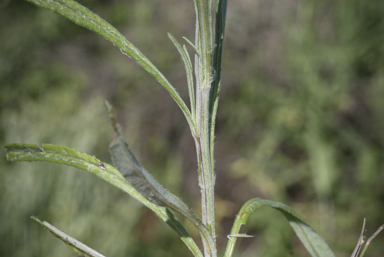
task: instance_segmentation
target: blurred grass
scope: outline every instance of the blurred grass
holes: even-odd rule
[[[383,113],[384,109],[384,2],[378,0],[296,1],[241,0],[228,5],[227,37],[224,53],[223,82],[217,123],[216,150],[218,245],[223,250],[234,216],[245,201],[254,197],[262,197],[287,203],[310,222],[324,237],[338,256],[350,256],[359,235],[363,219],[367,218],[367,235],[372,234],[384,221],[384,133]],[[56,15],[21,1],[8,1],[0,6],[0,109],[0,140],[1,144],[17,142],[62,144],[93,155],[109,163],[108,145],[113,136],[103,104],[104,99],[110,100],[116,108],[128,142],[146,168],[171,191],[178,194],[199,212],[199,195],[194,147],[185,121],[170,97],[153,79],[106,41]],[[29,219],[32,214],[49,222],[107,256],[187,256],[188,252],[174,233],[149,212],[121,192],[90,175],[70,168],[47,164],[7,163],[3,154],[0,161],[0,256],[67,256],[71,254],[62,243]],[[178,89],[184,99],[188,99],[182,63],[165,33],[170,32],[176,37],[186,36],[193,40],[194,13],[192,1],[159,1],[87,0],[81,2],[117,27],[153,61]],[[253,239],[242,239],[236,256],[308,256],[280,214],[261,209],[250,221],[246,232],[257,236]],[[366,256],[381,256],[384,249],[380,234],[371,245]]]

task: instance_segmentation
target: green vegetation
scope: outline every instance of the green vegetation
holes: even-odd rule
[[[383,112],[384,24],[381,18],[384,6],[380,1],[361,2],[357,1],[306,1],[297,5],[264,1],[245,1],[229,7],[223,66],[221,101],[216,123],[216,153],[213,159],[212,129],[214,125],[216,93],[209,95],[213,101],[202,103],[206,112],[199,120],[199,112],[194,112],[193,80],[187,64],[187,85],[180,75],[185,68],[177,54],[182,53],[184,65],[188,63],[188,57],[174,38],[194,38],[192,1],[167,1],[161,3],[146,1],[84,1],[80,2],[116,27],[156,64],[156,68],[144,60],[141,65],[165,87],[181,108],[181,113],[163,89],[139,67],[100,37],[72,24],[61,17],[24,2],[4,2],[1,7],[1,45],[0,75],[1,141],[8,144],[16,142],[63,145],[98,157],[87,159],[100,172],[114,168],[103,163],[111,163],[107,147],[113,137],[102,104],[106,97],[116,108],[131,150],[158,181],[190,206],[203,220],[218,247],[219,256],[224,253],[226,242],[238,241],[235,256],[308,256],[282,216],[266,208],[257,209],[240,232],[234,231],[227,237],[237,212],[248,199],[258,197],[286,203],[308,220],[324,237],[338,256],[349,256],[357,240],[363,217],[367,218],[367,230],[370,235],[382,223],[383,169]],[[0,161],[0,218],[1,256],[68,256],[68,249],[28,219],[31,214],[48,221],[89,246],[108,256],[184,256],[190,254],[174,232],[140,204],[96,177],[65,166],[43,163],[8,163],[3,157]],[[212,189],[202,193],[212,197],[206,209],[199,210],[196,164],[188,123],[195,139],[198,126],[206,137],[201,149],[203,158],[198,160],[216,173],[215,206]],[[214,50],[215,58],[203,54],[214,45],[207,39],[198,48],[201,71],[196,83],[197,89],[213,79],[212,86],[218,88],[221,54]],[[46,145],[42,148],[34,146],[8,145],[9,158],[39,158],[25,153],[64,152],[55,146]],[[190,236],[182,237],[195,255],[203,246],[198,240],[199,232],[178,216]],[[114,34],[120,43],[109,39],[134,59],[143,60],[120,35]],[[149,202],[158,215],[166,220],[172,217],[168,209]],[[372,243],[365,256],[381,256],[383,245]],[[205,255],[214,254],[211,239],[206,235]],[[200,176],[212,181],[212,173],[199,170]],[[172,32],[177,52],[165,35]],[[214,38],[213,33],[205,30],[205,39]],[[250,206],[260,205],[259,199],[254,199]],[[189,123],[181,122],[183,112]],[[213,61],[215,73],[210,69],[211,57]],[[241,238],[245,235],[256,235],[256,238]],[[200,20],[200,24],[210,24],[209,20]],[[98,19],[99,26],[108,26]],[[130,184],[122,180],[123,185],[128,188]],[[182,99],[191,100],[185,105]]]

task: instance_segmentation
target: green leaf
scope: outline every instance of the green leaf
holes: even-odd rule
[[[221,77],[222,55],[224,38],[225,30],[225,26],[227,6],[227,0],[219,0],[217,3],[216,13],[215,34],[215,45],[212,64],[213,70],[213,79],[211,83],[210,100],[209,112],[210,112],[210,150],[212,161],[214,157],[214,141],[215,123],[217,112],[219,97],[219,93],[221,82]],[[212,168],[214,170],[214,162],[211,162]]]
[[[321,236],[317,234],[317,232],[306,223],[303,218],[302,218],[288,206],[282,203],[262,199],[257,198],[247,201],[243,206],[236,217],[231,233],[228,237],[229,239],[224,257],[229,257],[233,255],[234,248],[237,238],[235,235],[238,235],[241,226],[245,225],[250,215],[258,208],[262,206],[268,206],[278,210],[286,217],[289,223],[294,230],[296,234],[304,245],[312,257],[334,257],[335,255],[329,247]]]
[[[94,157],[77,151],[71,148],[63,146],[45,144],[41,146],[30,144],[10,144],[4,146],[7,152],[7,159],[10,161],[43,161],[63,164],[81,169],[90,172],[127,193],[142,203],[154,212],[159,217],[164,221],[178,234],[181,239],[195,256],[203,256],[199,248],[183,226],[173,214],[166,208],[153,204],[140,194],[124,177],[119,171],[112,166],[99,160]]]
[[[199,56],[199,51],[196,47],[188,38],[184,37],[182,38],[195,50],[195,54]]]
[[[60,239],[74,252],[78,255],[80,256],[93,257],[103,257],[105,256],[101,254],[72,237],[55,227],[49,223],[45,221],[43,222],[41,221],[36,217],[31,216],[31,220],[32,219],[39,223],[46,228],[54,235]]]
[[[175,38],[169,33],[168,32],[168,36],[174,44],[178,51],[181,57],[184,64],[185,70],[186,71],[187,81],[189,92],[191,107],[192,117],[195,117],[195,96],[193,78],[193,72],[192,63],[189,56],[188,52],[185,46],[183,47],[179,44]]]
[[[88,9],[75,1],[69,0],[26,0],[38,6],[48,9],[65,17],[73,22],[98,34],[102,36],[120,49],[122,53],[132,58],[150,74],[167,90],[183,112],[192,131],[194,125],[190,111],[176,90],[158,69],[148,59],[141,51],[130,42],[115,28],[110,24]]]

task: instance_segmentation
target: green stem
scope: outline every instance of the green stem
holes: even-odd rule
[[[197,13],[198,22],[199,54],[200,54],[199,59],[199,66],[201,67],[202,73],[198,75],[201,77],[197,78],[201,81],[200,87],[210,87],[211,65],[212,46],[213,44],[211,39],[211,35],[210,31],[212,30],[208,25],[213,23],[208,21],[212,19],[212,14],[208,9],[208,5],[206,0],[196,0],[197,8]]]
[[[211,147],[211,134],[210,95],[212,74],[211,63],[213,52],[212,21],[212,0],[195,0],[195,6],[197,14],[196,31],[196,45],[199,54],[195,56],[196,92],[196,118],[195,123],[196,135],[194,135],[198,155],[199,171],[199,180],[201,189],[202,219],[210,232],[213,239],[215,238],[215,214],[214,191],[214,186],[215,182],[212,162]],[[216,256],[216,252],[210,252],[205,246],[205,256]],[[216,243],[214,239],[214,245],[209,247],[216,249]]]
[[[201,145],[202,165],[204,180],[204,189],[206,196],[206,216],[205,218],[207,222],[206,225],[211,232],[213,238],[215,235],[215,210],[214,193],[215,177],[211,162],[214,162],[211,160],[210,147],[210,132],[209,121],[210,117],[209,110],[209,98],[210,92],[209,88],[201,90],[202,104],[202,113],[201,117],[203,122],[201,128]]]

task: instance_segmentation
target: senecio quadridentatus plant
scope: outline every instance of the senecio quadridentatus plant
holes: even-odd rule
[[[215,183],[214,162],[214,138],[215,120],[217,112],[221,78],[221,65],[227,6],[227,0],[194,0],[196,15],[196,27],[194,44],[186,38],[183,38],[193,50],[194,62],[192,62],[186,46],[180,44],[170,33],[168,36],[175,46],[180,55],[185,68],[190,104],[189,108],[172,85],[148,58],[113,26],[85,7],[73,0],[26,0],[36,5],[52,11],[100,35],[118,47],[122,53],[133,59],[160,83],[170,94],[185,116],[195,143],[197,156],[199,185],[201,189],[201,198],[202,218],[194,213],[185,203],[162,186],[138,161],[130,150],[122,135],[120,127],[117,123],[111,105],[106,101],[106,106],[115,136],[109,147],[114,166],[105,163],[92,156],[67,147],[55,145],[10,144],[5,146],[8,160],[13,161],[44,161],[67,165],[90,172],[127,193],[150,209],[174,230],[194,256],[217,257],[215,223],[215,211],[214,188]],[[228,257],[232,256],[237,238],[250,236],[239,232],[241,226],[246,224],[249,216],[260,206],[268,206],[282,212],[311,256],[334,257],[334,254],[324,240],[295,212],[283,203],[256,198],[245,203],[236,217],[230,233],[224,256]],[[48,223],[32,216],[31,218],[40,223],[63,241],[77,253],[86,256],[104,256]],[[192,223],[200,233],[203,249],[201,250],[184,227],[171,211],[179,213]],[[362,235],[352,257],[357,257],[364,241]],[[365,248],[360,255],[365,253]]]

